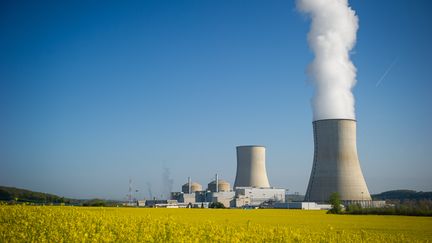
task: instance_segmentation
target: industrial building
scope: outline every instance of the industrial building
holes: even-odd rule
[[[188,177],[188,182],[182,186],[182,192],[172,192],[171,199],[176,200],[180,206],[184,205],[188,205],[191,207],[196,207],[205,203],[204,207],[208,207],[209,203],[217,202],[221,203],[226,207],[260,206],[264,202],[285,202],[285,189],[280,189],[269,187],[238,187],[232,190],[228,182],[219,178],[219,177],[216,173],[215,180],[208,183],[207,190],[203,191],[194,190],[201,187],[200,183],[192,182]],[[195,189],[191,188],[195,184]]]
[[[219,180],[217,173],[215,178],[216,179],[207,184],[209,185],[208,186],[207,191],[214,192],[228,192],[231,190],[230,185],[227,181],[223,180]]]
[[[226,191],[222,192],[222,191],[220,192],[208,192],[206,195],[206,201],[212,203],[212,202],[214,203],[218,202],[223,204],[226,207],[232,207],[232,202],[235,196],[235,192],[233,191]]]
[[[230,203],[234,197],[235,193],[231,190],[230,185],[227,181],[219,179],[218,175],[216,173],[215,180],[208,183],[208,187],[206,190],[202,190],[202,186],[196,182],[191,182],[190,177],[188,178],[188,182],[182,186],[182,192],[171,192],[171,198],[178,201],[179,203],[194,204],[204,203],[219,202],[223,203],[226,207],[230,207]]]
[[[193,193],[198,191],[202,191],[202,185],[196,182],[191,182],[191,178],[189,176],[188,181],[186,184],[182,185],[182,192],[185,193]]]
[[[362,173],[357,153],[356,138],[356,121],[348,119],[328,119],[324,120],[318,120],[313,122],[314,143],[314,156],[311,174],[305,197],[305,202],[327,202],[331,194],[335,192],[339,193],[341,200],[346,204],[351,202],[370,201],[371,197]]]
[[[312,210],[327,210],[331,209],[331,205],[329,204],[318,204],[314,202],[287,202],[283,203],[276,203],[272,206],[274,206],[274,208],[285,209],[293,209]]]
[[[264,203],[269,202],[273,203],[276,202],[281,202],[279,203],[285,202],[285,194],[286,190],[284,189],[270,188],[272,187],[266,188],[244,187],[237,187],[235,190],[235,197],[233,206],[237,207],[250,206],[259,206]]]
[[[208,202],[217,202],[222,203],[225,207],[229,207],[231,206],[231,202],[235,196],[235,192],[231,190],[230,184],[227,181],[219,179],[218,174],[216,174],[215,178],[216,179],[207,184],[209,185],[205,194],[205,201]]]

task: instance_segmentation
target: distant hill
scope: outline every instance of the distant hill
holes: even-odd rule
[[[113,200],[95,199],[73,199],[61,197],[53,194],[50,194],[12,187],[0,186],[0,201],[15,202],[23,203],[46,204],[57,204],[64,203],[68,205],[98,206],[114,206],[121,205],[120,201]]]
[[[23,202],[46,203],[62,203],[69,199],[62,197],[60,197],[56,195],[46,193],[30,191],[30,190],[23,189],[12,187],[10,187],[0,186],[0,200],[3,201],[18,201]]]
[[[373,195],[372,194],[372,198],[375,200],[432,200],[432,192],[425,192],[419,191],[419,192],[412,190],[391,190],[393,191],[388,191]]]

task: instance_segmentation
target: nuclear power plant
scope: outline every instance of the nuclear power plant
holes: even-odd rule
[[[371,200],[371,198],[362,173],[357,153],[356,138],[356,121],[348,119],[327,119],[325,120],[318,120],[313,122],[314,146],[314,153],[313,164],[307,191],[305,197],[305,201],[312,202],[327,202],[332,194],[338,192],[342,201],[350,202]]]
[[[147,204],[159,207],[208,207],[214,203],[219,203],[226,207],[260,207],[306,209],[330,209],[328,202],[333,193],[338,193],[342,202],[346,205],[354,203],[364,206],[370,206],[379,207],[384,205],[384,201],[372,201],[361,170],[357,153],[356,138],[356,121],[352,119],[325,119],[313,121],[314,148],[313,165],[306,194],[303,198],[297,194],[287,195],[287,189],[275,188],[270,185],[266,168],[266,147],[259,145],[236,146],[237,167],[233,189],[228,181],[219,178],[218,173],[207,185],[205,191],[200,183],[194,182],[188,177],[187,183],[183,184],[181,192],[171,192],[171,200],[156,200]]]
[[[188,176],[188,182],[182,186],[182,192],[172,192],[171,199],[178,202],[177,206],[186,207],[207,207],[212,203],[220,203],[227,207],[257,207],[266,204],[285,203],[286,190],[277,188],[271,187],[267,176],[266,168],[265,147],[256,145],[249,145],[247,146],[240,146],[236,147],[237,159],[237,169],[235,183],[233,189],[227,181],[220,179],[217,173],[213,180],[209,182],[206,190],[202,190],[202,186],[198,183],[194,182]],[[173,205],[164,205],[168,207]]]

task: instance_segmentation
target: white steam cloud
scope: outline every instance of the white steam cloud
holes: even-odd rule
[[[311,18],[311,28],[308,34],[308,42],[310,47],[315,54],[315,58],[308,68],[308,74],[312,83],[315,87],[315,92],[312,101],[314,120],[329,119],[355,119],[354,98],[351,91],[356,82],[356,69],[350,59],[350,51],[355,44],[358,27],[358,19],[354,11],[348,6],[348,0],[297,0],[297,8],[302,12],[308,14]]]

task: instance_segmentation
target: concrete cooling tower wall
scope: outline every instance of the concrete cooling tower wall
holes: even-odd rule
[[[370,195],[361,170],[357,154],[356,137],[356,121],[347,119],[329,119],[325,120],[318,120],[313,122],[314,140],[314,157],[313,166],[305,198],[305,201],[318,202],[324,202],[328,201],[331,194],[335,192],[339,193],[341,200],[346,201],[350,201],[371,200]]]
[[[267,175],[265,163],[265,147],[261,146],[237,146],[237,169],[234,187],[270,187]]]

